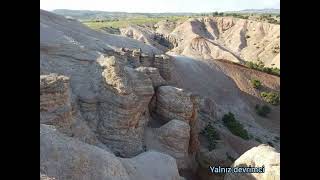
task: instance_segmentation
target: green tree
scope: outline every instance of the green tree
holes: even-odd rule
[[[209,150],[210,151],[214,149],[215,149],[217,142],[220,138],[218,133],[215,129],[213,125],[210,122],[200,133],[206,136],[207,139],[209,144],[208,148]]]
[[[224,126],[226,126],[232,134],[233,134],[242,138],[246,140],[250,140],[249,135],[246,129],[244,129],[243,125],[236,120],[233,113],[229,112],[229,113],[224,115],[222,119]]]
[[[262,87],[262,83],[258,80],[256,79],[252,79],[251,82],[252,86],[257,89],[260,89]]]

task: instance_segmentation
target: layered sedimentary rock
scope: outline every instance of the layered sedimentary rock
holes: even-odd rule
[[[185,122],[180,120],[176,120],[174,119],[159,128],[155,129],[155,136],[158,143],[151,147],[151,148],[170,155],[176,159],[177,160],[177,164],[179,169],[183,169],[187,168],[191,166],[188,153],[190,137],[190,126]]]
[[[166,123],[158,128],[154,128],[150,131],[155,131],[147,136],[147,148],[155,149],[161,152],[168,153],[177,159],[179,169],[191,169],[195,166],[194,159],[194,154],[198,151],[199,145],[198,135],[199,131],[198,120],[198,110],[199,98],[197,96],[178,88],[170,86],[161,86],[157,88],[156,94],[150,104],[150,109],[153,115],[154,121],[158,121],[159,124]]]
[[[49,74],[47,75],[40,75],[40,122],[45,124],[54,125],[63,131],[68,131],[73,123],[71,103],[70,98],[71,98],[70,94],[70,90],[69,77],[63,76],[56,74]]]
[[[236,174],[230,173],[226,174],[224,180],[252,179],[267,180],[271,179],[275,180],[279,180],[280,178],[280,153],[277,153],[274,148],[264,144],[263,144],[249,150],[243,154],[236,160],[232,166],[235,167],[264,167],[264,173],[234,173]]]
[[[175,160],[171,156],[156,152],[145,152],[133,158],[127,158],[123,159],[117,157],[111,153],[95,146],[90,145],[64,135],[58,132],[51,126],[40,124],[40,179],[47,180],[60,179],[83,180],[100,180],[104,179],[121,180],[164,180],[179,180],[183,179],[179,175]]]
[[[94,180],[109,179],[129,180],[130,179],[125,169],[118,158],[112,154],[97,147],[86,144],[73,138],[67,137],[57,131],[51,127],[44,125],[40,125],[40,172],[50,177],[53,177],[57,179],[69,179],[86,180],[90,179]]]
[[[125,157],[136,155],[142,151],[142,136],[148,119],[147,106],[154,92],[151,80],[143,73],[136,70],[125,65],[125,60],[117,59],[113,56],[101,58],[98,61],[102,68],[102,85],[100,91],[100,99],[98,111],[100,118],[97,131],[99,135],[100,140],[114,151]]]
[[[159,87],[156,93],[155,104],[155,106],[153,110],[155,116],[157,116],[161,117],[163,121],[169,121],[172,119],[176,119],[184,121],[188,123],[189,123],[190,120],[192,116],[193,110],[193,104],[190,97],[192,93],[189,93],[181,89],[175,87],[169,86],[163,86]]]
[[[166,85],[167,83],[162,77],[159,73],[158,69],[157,68],[149,67],[140,67],[135,70],[145,73],[151,80],[154,88],[156,88],[160,86]]]
[[[152,67],[158,68],[160,75],[167,81],[171,79],[171,73],[172,69],[171,60],[170,56],[163,54],[159,55],[155,55],[154,61]]]

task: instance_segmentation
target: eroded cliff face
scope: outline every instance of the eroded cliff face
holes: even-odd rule
[[[183,22],[175,23],[167,21],[162,21],[155,25],[156,31],[148,30],[147,32],[140,27],[123,28],[122,35],[143,41],[150,45],[158,43],[159,39],[155,38],[159,34],[167,41],[167,49],[171,53],[188,56],[190,57],[204,59],[223,59],[239,63],[243,63],[246,61],[250,61],[254,62],[261,61],[268,67],[275,67],[280,68],[280,25],[278,25],[250,20],[241,19],[230,17],[206,17],[202,18],[191,18]]]
[[[226,73],[222,65],[208,66],[199,61],[191,62],[171,56],[152,46],[148,45],[151,41],[145,44],[136,40],[124,37],[96,32],[87,28],[76,21],[71,21],[45,11],[40,11],[40,119],[41,157],[40,174],[42,179],[50,178],[83,180],[92,179],[107,179],[176,180],[183,179],[180,175],[189,172],[196,174],[200,160],[199,154],[207,157],[217,164],[222,163],[229,164],[226,153],[230,153],[231,157],[236,157],[256,144],[239,139],[223,128],[219,129],[224,141],[215,151],[208,151],[205,143],[198,134],[209,122],[214,122],[220,128],[219,120],[224,111],[233,110],[243,119],[248,120],[244,123],[246,128],[248,124],[254,123],[251,114],[247,115],[248,104],[240,96],[239,86],[243,82],[235,82],[228,77],[236,75]],[[197,35],[200,42],[194,42],[189,48],[200,48],[202,53],[210,56],[215,53],[207,54],[213,49],[207,40]],[[273,137],[266,130],[254,124],[252,129],[256,130],[259,136]],[[178,41],[184,41],[176,37],[168,35],[164,37],[174,47],[179,48]],[[234,26],[233,21],[222,22],[221,29],[226,31]],[[215,39],[221,36],[219,30],[213,29]],[[268,83],[269,88],[277,88],[277,84]],[[195,26],[201,30],[202,26],[198,27],[197,22],[189,22]],[[209,32],[202,36],[211,36]]]
[[[166,126],[160,127],[157,138],[165,144],[171,139],[174,144],[168,143],[169,150],[159,148],[157,152],[147,153],[145,158],[143,154],[147,149],[144,135],[150,121],[153,121],[149,111],[149,105],[158,90],[170,83],[172,67],[171,63],[172,57],[162,54],[159,50],[134,40],[128,39],[118,48],[122,37],[110,35],[106,38],[97,32],[92,31],[74,21],[69,22],[61,17],[41,10],[41,22],[40,26],[41,32],[40,63],[40,101],[41,147],[41,164],[40,169],[43,178],[47,177],[76,179],[134,179],[138,177],[142,179],[180,179],[176,160],[181,158],[179,152],[177,156],[161,155],[159,151],[170,155],[174,155],[169,147],[176,148],[183,154],[182,161],[188,158],[188,149],[190,138],[190,131],[189,122],[192,115],[193,104],[188,96],[190,111],[184,123],[182,128],[167,130]],[[142,161],[152,163],[156,158],[161,165],[168,163],[173,165],[167,168],[160,168],[164,175],[158,176],[155,171],[156,169],[138,163]],[[179,130],[186,134],[179,139],[173,137]],[[66,152],[67,145],[72,146],[72,151]],[[119,161],[119,157],[132,158]],[[81,152],[75,152],[77,148],[82,148]],[[89,43],[100,37],[96,43]],[[105,168],[105,163],[113,165]],[[105,156],[101,160],[97,160],[101,156]],[[59,151],[53,150],[59,146]],[[132,50],[131,46],[137,47]],[[59,144],[60,140],[65,143]],[[70,157],[80,157],[75,159]]]

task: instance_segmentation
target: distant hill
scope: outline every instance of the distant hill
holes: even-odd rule
[[[200,14],[198,13],[187,13],[189,12],[183,13],[138,13],[118,12],[99,11],[81,10],[72,10],[62,9],[52,10],[53,13],[65,16],[69,16],[76,19],[83,20],[87,20],[106,19],[127,18],[144,17],[156,17],[175,16],[190,16]]]
[[[280,14],[280,9],[244,9],[246,10],[234,11],[233,10],[232,13],[250,13],[265,14]],[[230,11],[226,11],[228,12],[230,12],[232,11]]]
[[[139,13],[117,12],[100,11],[82,10],[75,10],[61,9],[57,9],[52,11],[53,13],[61,15],[67,17],[71,17],[82,21],[99,20],[103,19],[104,20],[111,20],[129,18],[151,18],[160,17],[179,16],[193,16],[206,15],[210,15],[214,12],[200,13],[193,13],[189,12],[177,13]],[[241,13],[248,14],[246,13],[261,14],[280,14],[280,9],[244,9],[246,10],[234,11],[225,11],[224,13]]]

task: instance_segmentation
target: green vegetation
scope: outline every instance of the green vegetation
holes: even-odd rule
[[[247,19],[250,17],[247,15],[236,13],[227,13],[224,15],[229,16],[231,16],[236,18]]]
[[[106,20],[99,20],[85,21],[82,23],[93,29],[100,29],[104,27],[121,28],[127,27],[129,25],[137,25],[150,24],[154,24],[162,20],[176,21],[181,20],[186,20],[189,18],[186,16],[172,16],[168,17],[151,17],[153,18],[141,17],[129,18]]]
[[[261,95],[262,98],[267,102],[273,105],[278,105],[280,102],[280,97],[278,93],[276,92],[262,92]]]
[[[261,108],[260,105],[257,104],[255,107],[257,114],[263,117],[267,117],[267,116],[271,111],[270,107],[266,105],[263,105]]]
[[[257,63],[251,62],[252,61],[247,61],[245,65],[246,66],[249,68],[257,70],[268,73],[268,74],[277,75],[275,76],[280,76],[280,70],[279,68],[275,68],[265,67],[264,63],[258,60]]]
[[[258,80],[256,79],[252,79],[251,82],[252,86],[257,89],[260,89],[262,87],[262,83]]]
[[[213,16],[224,16],[224,13],[222,12],[220,13],[216,11],[217,12],[213,12],[212,15]]]
[[[268,22],[269,23],[275,24],[279,24],[281,23],[277,20],[273,18],[271,14],[267,14],[269,15],[262,15],[259,17],[260,18],[258,19],[263,21],[264,20]],[[277,17],[276,15],[275,17]]]
[[[247,140],[249,139],[249,135],[246,129],[244,129],[243,125],[236,120],[233,113],[229,112],[229,113],[224,115],[222,119],[224,126],[225,126],[229,129],[231,133],[244,139]]]
[[[212,150],[215,149],[217,143],[217,139],[218,140],[220,139],[219,135],[211,123],[209,123],[200,133],[206,136],[209,143],[209,147],[208,148],[210,152]]]

